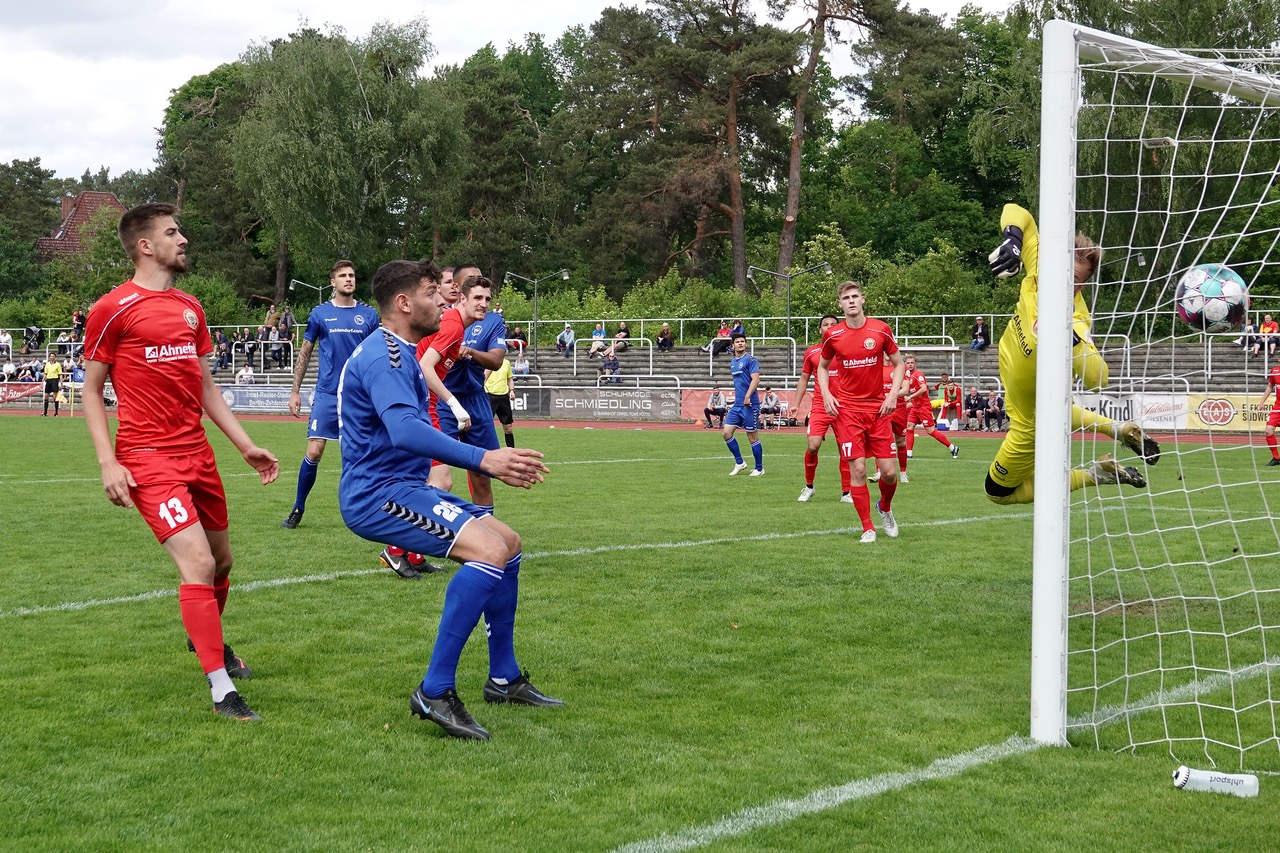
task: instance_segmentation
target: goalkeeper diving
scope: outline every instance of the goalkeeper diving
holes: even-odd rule
[[[998,277],[1009,277],[1026,268],[1016,309],[999,342],[999,371],[1011,425],[988,471],[984,490],[991,501],[998,504],[1032,503],[1034,496],[1038,282],[1038,231],[1032,214],[1016,204],[1006,204],[1000,216],[1003,241],[989,257],[991,269]],[[1100,266],[1102,251],[1088,236],[1077,234],[1075,247],[1072,372],[1088,391],[1099,391],[1108,384],[1108,366],[1090,338],[1092,317],[1081,291]],[[1115,438],[1139,455],[1149,465],[1159,461],[1160,446],[1135,423],[1118,423],[1073,403],[1071,407],[1071,429],[1097,432]],[[1090,464],[1070,471],[1070,490],[1092,485],[1121,483],[1141,488],[1148,484],[1138,469],[1123,466],[1107,453]]]

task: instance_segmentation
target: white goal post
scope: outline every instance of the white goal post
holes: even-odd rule
[[[1131,372],[1111,364],[1112,401],[1119,407],[1162,396],[1182,403],[1239,381],[1240,399],[1262,399],[1269,366],[1231,365],[1232,374],[1205,365],[1230,344],[1179,326],[1173,318],[1173,284],[1193,264],[1228,263],[1253,289],[1280,291],[1280,53],[1166,49],[1056,19],[1044,25],[1039,210],[1039,270],[1032,612],[1030,734],[1036,742],[1059,745],[1086,739],[1103,747],[1102,727],[1124,732],[1114,747],[1124,751],[1158,743],[1173,755],[1199,753],[1213,764],[1238,758],[1240,766],[1280,767],[1280,567],[1280,492],[1280,476],[1266,477],[1259,467],[1262,425],[1256,413],[1229,442],[1186,413],[1142,424],[1164,435],[1164,460],[1148,469],[1149,489],[1091,488],[1069,492],[1070,470],[1110,449],[1071,429],[1073,250],[1077,229],[1095,238],[1106,254],[1096,290],[1088,290],[1096,336],[1140,340]]]

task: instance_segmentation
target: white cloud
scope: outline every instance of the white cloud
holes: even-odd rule
[[[458,64],[490,41],[501,51],[530,32],[542,33],[551,42],[573,25],[591,25],[606,6],[636,4],[601,0],[566,0],[538,5],[517,0],[494,0],[481,6],[472,0],[362,0],[311,0],[303,6],[298,0],[229,0],[199,4],[157,0],[105,3],[100,0],[38,0],[29,4],[7,4],[0,28],[5,47],[0,63],[0,162],[39,157],[43,166],[66,178],[106,165],[114,173],[152,168],[157,134],[171,92],[191,78],[237,58],[249,45],[287,36],[303,20],[318,29],[340,26],[350,37],[363,37],[379,21],[403,23],[421,16],[427,18],[438,64]],[[961,0],[934,0],[929,6],[954,14]],[[981,0],[989,8],[1002,8],[1004,0]]]

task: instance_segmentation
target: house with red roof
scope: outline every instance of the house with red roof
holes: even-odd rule
[[[101,210],[105,208],[112,210],[121,217],[127,210],[112,192],[84,191],[74,196],[67,194],[61,200],[62,222],[51,236],[38,239],[36,243],[37,252],[41,260],[49,260],[56,257],[73,255],[81,251],[81,228]]]

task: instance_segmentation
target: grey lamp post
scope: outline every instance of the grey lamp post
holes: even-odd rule
[[[790,338],[791,310],[791,282],[793,278],[821,269],[827,275],[831,275],[833,271],[829,263],[824,262],[794,273],[780,273],[756,266],[749,266],[747,272],[747,278],[753,282],[755,281],[754,273],[758,271],[767,274],[776,278],[785,280],[786,284],[786,336]]]
[[[503,279],[504,283],[510,283],[513,279],[532,284],[533,314],[531,336],[530,336],[533,347],[534,363],[534,369],[537,370],[538,360],[537,336],[538,316],[538,284],[558,276],[562,277],[563,281],[568,281],[570,276],[568,269],[562,269],[536,279],[523,276],[510,271],[506,272]]]
[[[300,285],[315,291],[317,296],[317,304],[324,302],[323,298],[324,288],[296,279],[290,280],[289,289],[291,292],[295,291],[296,287]]]

